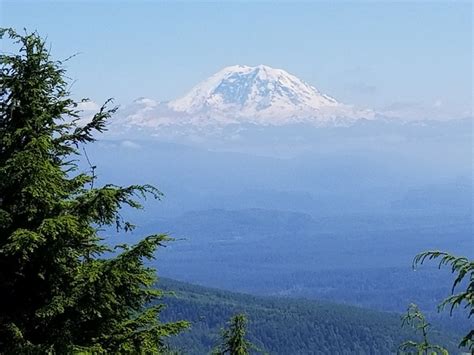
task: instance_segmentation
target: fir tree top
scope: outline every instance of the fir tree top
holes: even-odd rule
[[[93,134],[103,132],[106,127],[106,121],[116,110],[108,100],[86,125],[79,126],[80,112],[68,89],[63,62],[53,61],[43,39],[36,33],[21,35],[10,29],[1,29],[0,34],[2,40],[13,40],[20,48],[17,54],[1,53],[0,124],[0,295],[0,353],[65,353],[80,349],[85,352],[156,353],[163,349],[165,337],[177,333],[187,326],[186,322],[163,324],[157,319],[162,306],[145,307],[161,294],[153,286],[156,280],[155,269],[144,267],[144,260],[153,258],[154,250],[168,239],[164,234],[149,235],[133,247],[121,246],[121,251],[114,257],[105,258],[104,253],[110,251],[99,234],[99,228],[112,225],[125,232],[134,226],[121,218],[119,211],[124,206],[142,208],[137,199],[149,195],[158,199],[161,193],[150,185],[135,185],[123,187],[110,184],[94,188],[94,172],[79,172],[74,156],[79,155],[79,145],[94,142]]]

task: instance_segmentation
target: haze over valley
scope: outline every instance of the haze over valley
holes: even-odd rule
[[[436,320],[436,300],[448,292],[450,275],[428,267],[414,272],[411,267],[412,258],[422,250],[446,250],[460,255],[472,252],[472,222],[471,119],[409,121],[399,118],[387,117],[368,109],[362,111],[322,94],[315,88],[292,76],[293,83],[300,83],[299,91],[284,85],[287,73],[266,67],[235,66],[225,69],[191,90],[185,97],[168,103],[153,103],[143,98],[118,111],[118,116],[110,125],[110,135],[88,150],[89,157],[101,168],[96,171],[104,182],[114,177],[123,185],[135,180],[154,183],[165,193],[161,203],[146,203],[147,214],[135,214],[132,219],[140,221],[136,236],[159,229],[177,239],[160,253],[156,263],[163,276],[207,286],[262,295],[324,299],[387,311],[404,312],[407,298],[417,303]],[[464,322],[460,314],[449,326],[462,329]]]

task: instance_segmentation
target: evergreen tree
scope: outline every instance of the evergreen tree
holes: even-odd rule
[[[18,54],[1,53],[0,125],[0,353],[10,354],[33,353],[68,353],[79,351],[86,353],[157,353],[163,351],[165,337],[176,334],[187,326],[187,322],[161,323],[158,318],[162,305],[147,306],[161,294],[153,286],[155,282],[155,270],[144,266],[145,261],[152,258],[156,248],[168,240],[166,235],[150,235],[134,246],[119,246],[114,257],[105,257],[111,250],[98,234],[100,229],[111,225],[125,232],[133,228],[132,224],[123,220],[119,212],[122,207],[141,208],[138,198],[150,195],[158,199],[161,195],[154,187],[137,185],[122,187],[110,184],[98,187],[94,186],[95,176],[94,172],[80,173],[73,157],[78,154],[80,145],[94,141],[93,133],[105,131],[106,120],[117,110],[105,104],[87,125],[79,126],[78,103],[71,99],[62,63],[51,59],[44,42],[36,33],[21,35],[10,29],[1,29],[0,34],[2,40],[11,40],[21,48]]]
[[[228,323],[228,328],[222,331],[222,338],[221,343],[218,347],[214,352],[214,354],[219,355],[223,355],[227,354],[234,355],[247,355],[250,353],[250,349],[254,346],[246,339],[246,335],[247,329],[246,330],[247,320],[245,314],[238,314],[233,316]]]
[[[438,267],[446,266],[450,266],[452,274],[457,274],[451,289],[451,295],[441,302],[438,308],[439,312],[446,307],[450,307],[450,315],[456,307],[462,307],[468,311],[468,319],[474,315],[474,260],[470,260],[465,257],[458,257],[445,252],[437,251],[428,251],[417,255],[414,259],[413,263],[413,267],[423,264],[426,260],[431,260],[440,259]],[[474,354],[474,327],[461,340],[459,347],[466,347]],[[455,293],[459,285],[465,289]]]
[[[412,327],[416,333],[421,333],[422,338],[422,342],[410,341],[406,341],[399,346],[399,353],[403,354],[410,353],[408,354],[431,355],[449,355],[448,351],[444,347],[430,343],[428,336],[431,325],[427,322],[423,314],[415,304],[409,304],[406,315],[402,317],[402,326],[407,325]]]

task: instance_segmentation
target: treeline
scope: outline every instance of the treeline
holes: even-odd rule
[[[162,320],[171,321],[179,319],[188,319],[192,324],[191,328],[171,340],[172,346],[191,354],[204,354],[210,352],[219,340],[220,329],[233,314],[245,313],[249,320],[248,330],[249,340],[259,348],[272,354],[384,354],[396,352],[399,345],[407,339],[420,340],[421,337],[408,328],[402,328],[399,314],[374,311],[356,307],[340,305],[326,302],[277,298],[258,297],[202,287],[167,279],[159,279],[158,288],[173,292],[163,300],[167,307],[162,314]],[[432,341],[444,345],[455,354],[460,336],[435,330],[432,333]]]

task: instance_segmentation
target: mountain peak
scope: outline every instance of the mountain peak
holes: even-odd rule
[[[197,85],[187,95],[171,102],[167,105],[173,110],[196,116],[229,119],[239,122],[250,119],[253,123],[272,124],[280,124],[304,121],[315,121],[322,122],[331,121],[348,117],[355,119],[352,107],[340,103],[335,99],[322,93],[314,87],[282,69],[277,69],[262,64],[257,66],[235,65],[226,67]]]
[[[282,69],[278,69],[262,64],[257,66],[237,65],[227,66],[203,81],[190,90],[185,96],[166,103],[162,103],[144,98],[139,98],[132,104],[122,110],[125,115],[126,126],[136,126],[154,128],[177,125],[181,127],[196,127],[223,126],[234,124],[250,124],[267,126],[300,123],[305,123],[318,126],[329,125],[347,125],[359,119],[371,119],[375,116],[372,110],[360,110],[353,107],[339,102],[335,99],[321,92],[313,86]]]

